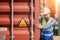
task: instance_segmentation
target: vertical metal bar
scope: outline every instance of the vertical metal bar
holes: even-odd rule
[[[57,22],[58,20],[58,35],[60,35],[60,19],[57,17],[59,17],[58,6],[58,2],[59,1],[55,0],[56,5],[55,6],[55,12],[56,10],[55,18],[58,18]]]
[[[55,19],[57,17],[58,11],[58,5],[56,1],[56,0],[55,1]]]
[[[31,40],[33,40],[33,36],[34,38],[33,33],[33,0],[31,0]]]
[[[43,5],[44,4],[43,1],[45,0],[39,0],[40,2],[39,3],[39,7],[41,7],[39,11],[41,13],[42,13]]]
[[[56,11],[55,17],[59,16],[58,15],[58,5],[56,1],[56,0],[55,1],[56,5],[55,3],[55,13]]]
[[[38,3],[42,5],[38,6],[42,8],[40,8],[41,10],[40,11],[42,14],[42,9],[47,6],[46,1],[47,0],[40,0],[40,3]]]
[[[13,14],[14,16],[13,7],[13,0],[11,1],[12,3],[11,2],[12,8],[11,13],[12,11],[11,18],[11,22],[12,20],[11,25],[11,40],[13,40],[13,24],[14,26],[13,21]]]
[[[43,6],[46,6],[46,0],[43,0]]]

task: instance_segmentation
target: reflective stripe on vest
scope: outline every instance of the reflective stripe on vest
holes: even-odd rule
[[[45,34],[41,32],[41,35],[48,36],[52,36],[53,34],[54,33],[49,34]]]
[[[49,28],[45,31],[52,31],[53,29],[53,27]]]

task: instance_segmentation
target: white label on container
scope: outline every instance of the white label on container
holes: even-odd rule
[[[0,31],[7,31],[7,27],[0,27]]]

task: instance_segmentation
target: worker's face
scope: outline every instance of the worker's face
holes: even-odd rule
[[[48,19],[50,17],[50,13],[46,14],[44,14],[44,18]]]
[[[43,18],[44,16],[41,12],[40,16]]]

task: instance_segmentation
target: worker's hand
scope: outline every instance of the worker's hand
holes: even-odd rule
[[[37,28],[42,29],[42,25],[40,23],[38,27],[37,25]]]
[[[42,29],[44,27],[40,24],[39,23],[39,28]]]

